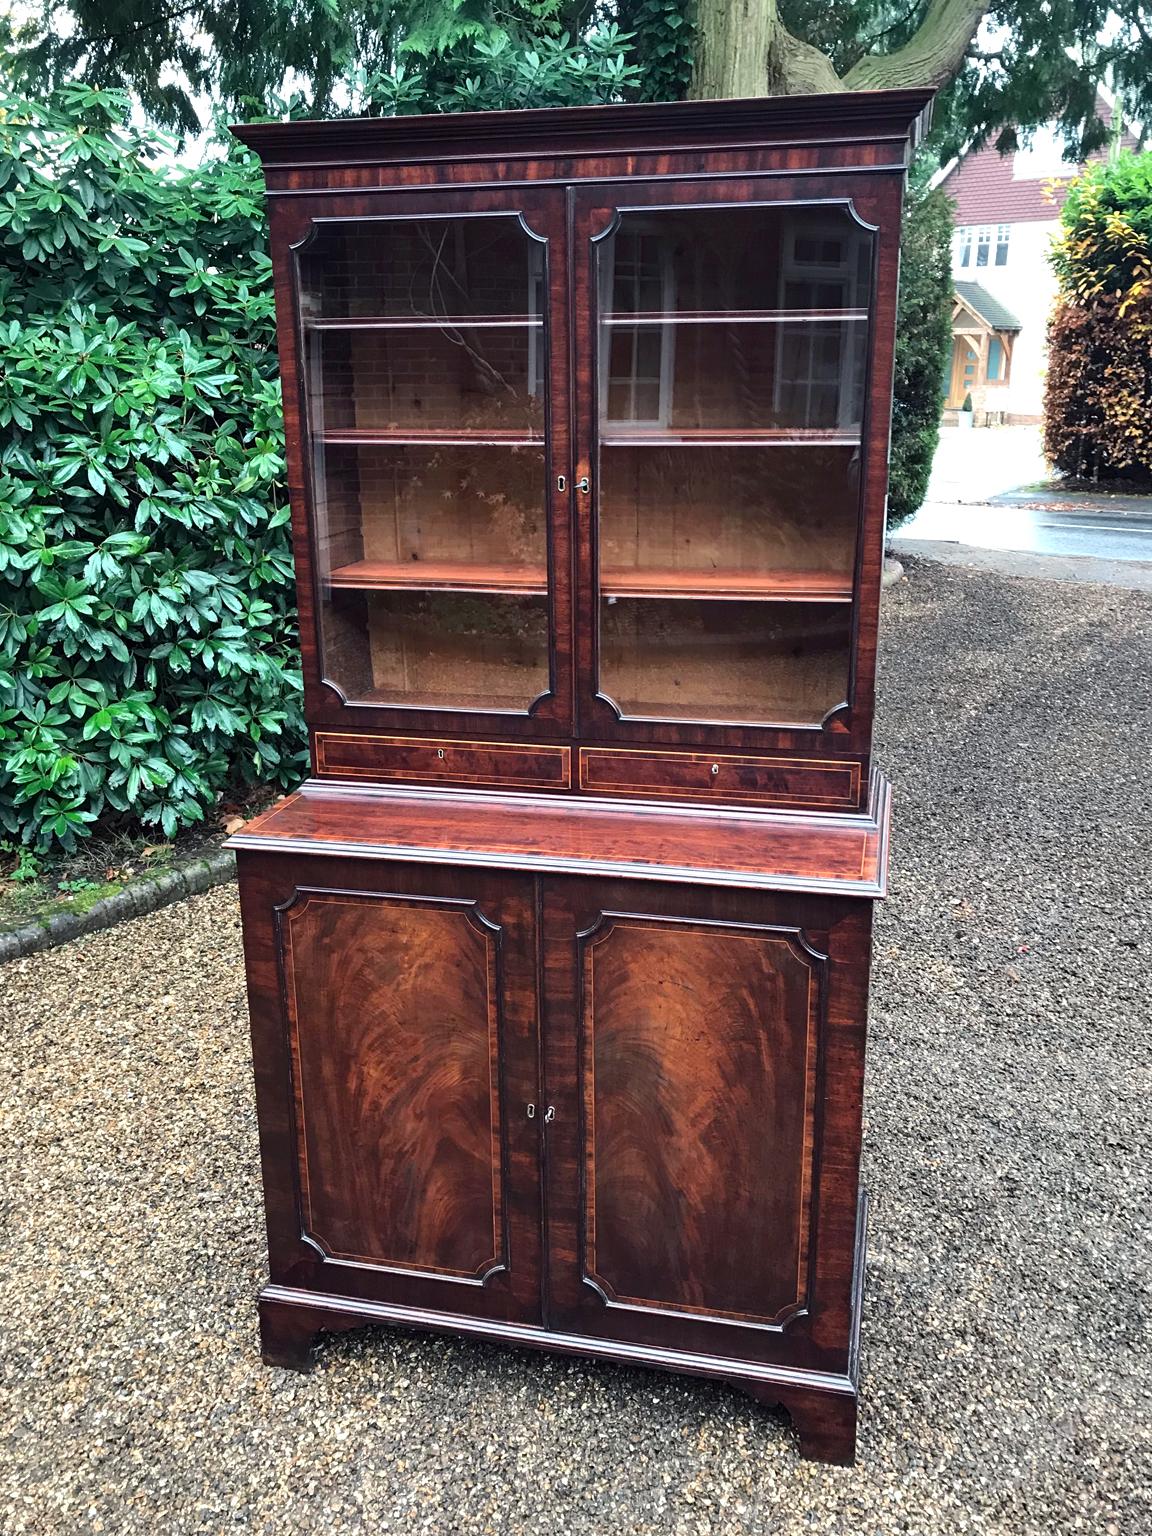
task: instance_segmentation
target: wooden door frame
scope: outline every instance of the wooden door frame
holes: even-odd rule
[[[447,186],[417,190],[329,191],[306,200],[269,194],[270,245],[276,289],[277,329],[284,411],[306,713],[312,727],[511,739],[569,739],[574,725],[573,612],[571,536],[573,494],[568,466],[570,461],[568,254],[564,188],[527,185],[503,187],[496,183],[472,187]],[[548,349],[543,504],[548,536],[550,689],[519,711],[422,707],[349,701],[337,683],[325,677],[321,634],[315,511],[309,452],[309,416],[297,258],[319,229],[339,223],[388,223],[420,218],[467,219],[517,215],[528,236],[544,243]]]
[[[990,331],[983,327],[972,326],[952,330],[952,353],[949,391],[945,408],[960,410],[967,394],[987,385],[987,360]],[[970,383],[965,385],[963,371],[968,359],[963,352],[965,348],[972,353],[975,359],[975,374]]]
[[[852,174],[808,176],[799,171],[785,175],[733,172],[731,178],[575,185],[569,189],[570,266],[573,297],[573,432],[574,474],[592,486],[576,518],[576,716],[579,736],[583,741],[618,745],[677,746],[750,751],[799,751],[822,758],[870,751],[875,690],[875,665],[894,356],[894,329],[890,321],[898,278],[902,177],[878,173],[864,186]],[[866,395],[861,440],[861,467],[851,632],[846,698],[829,710],[822,723],[808,726],[689,721],[623,716],[598,686],[599,678],[597,320],[596,243],[610,232],[621,213],[726,206],[744,208],[757,205],[841,209],[875,234]]]

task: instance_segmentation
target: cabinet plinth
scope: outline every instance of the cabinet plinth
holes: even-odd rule
[[[805,1455],[847,1463],[854,1455],[866,1213],[858,1177],[872,903],[885,892],[889,790],[870,757],[903,182],[930,93],[902,91],[810,98],[243,127],[234,131],[262,155],[268,187],[312,779],[236,836],[271,1267],[259,1308],[264,1359],[305,1369],[316,1334],[375,1322],[433,1330],[716,1378],[790,1412]]]

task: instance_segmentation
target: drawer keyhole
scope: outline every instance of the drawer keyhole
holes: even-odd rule
[[[717,776],[720,770],[719,764],[713,763],[710,770],[712,776]]]
[[[437,750],[437,755],[438,759],[443,760],[445,757],[445,752],[442,748]]]

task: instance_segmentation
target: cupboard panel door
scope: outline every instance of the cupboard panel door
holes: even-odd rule
[[[774,1323],[803,1306],[806,1293],[819,965],[794,936],[762,929],[605,913],[594,932],[580,936],[585,1278],[613,1302],[755,1323]]]
[[[282,946],[298,1127],[298,1165],[305,1233],[334,1259],[476,1279],[506,1263],[499,1091],[499,1001],[496,989],[498,927],[477,916],[476,909],[395,896],[303,892],[282,915]]]
[[[526,1095],[534,1094],[536,1042],[532,989],[533,931],[530,884],[479,877],[477,892],[454,896],[436,889],[444,877],[396,878],[380,866],[347,883],[293,874],[291,888],[263,907],[279,975],[283,1007],[278,1030],[286,1074],[287,1104],[270,1103],[271,1088],[261,1092],[261,1120],[266,1129],[285,1119],[293,1184],[290,1219],[273,1224],[273,1265],[302,1266],[316,1288],[525,1320],[538,1319],[539,1206],[535,1123],[524,1133]]]
[[[818,1278],[816,1249],[829,992],[828,907],[816,901],[805,907],[727,892],[553,881],[544,904],[546,1096],[556,1112],[548,1127],[549,1317],[552,1326],[655,1345],[744,1358],[816,1362],[810,1327],[816,1305],[846,1307],[853,1230],[846,1224],[847,1256]],[[842,1085],[847,1115],[842,1132],[849,1142],[860,1055],[858,1048]],[[854,1209],[855,1182],[836,1199]]]

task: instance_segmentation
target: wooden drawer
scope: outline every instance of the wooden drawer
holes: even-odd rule
[[[399,782],[455,784],[477,787],[521,787],[527,789],[566,789],[570,787],[570,748],[563,746],[347,734],[319,732],[315,735],[317,772],[322,777]]]
[[[662,799],[689,799],[746,804],[751,803],[855,810],[860,804],[861,770],[859,763],[701,753],[659,753],[590,747],[579,752],[579,788],[594,793]]]

